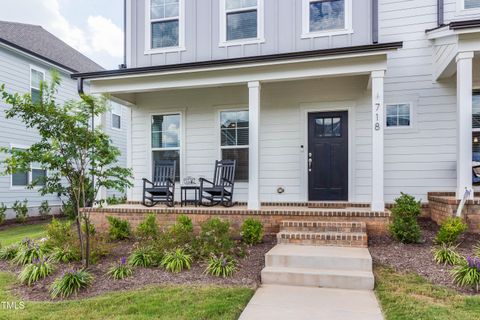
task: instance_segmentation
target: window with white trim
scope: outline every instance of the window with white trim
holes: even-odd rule
[[[236,164],[235,181],[248,181],[249,161],[249,117],[248,110],[243,110],[239,111],[235,110],[236,111],[220,111],[221,154],[222,160],[236,160]]]
[[[175,114],[153,115],[151,122],[151,139],[152,161],[152,173],[154,170],[155,162],[165,160],[176,160],[176,180],[180,181],[180,164],[181,142],[181,114]]]
[[[122,110],[121,105],[114,103],[112,103],[111,114],[111,125],[113,129],[121,129]]]
[[[33,103],[39,103],[41,99],[40,92],[41,82],[45,80],[44,79],[45,75],[44,72],[33,68],[31,68],[30,71],[30,90],[31,98]]]
[[[303,0],[303,36],[336,32],[351,32],[351,16],[352,0]]]
[[[468,10],[469,9],[479,9],[480,7],[480,0],[464,0],[464,9]]]
[[[150,49],[159,49],[179,47],[183,45],[182,33],[183,25],[183,20],[182,7],[185,0],[150,0],[150,8],[149,13],[150,21],[149,25],[150,43]]]
[[[412,114],[412,108],[410,103],[401,103],[397,104],[386,104],[386,127],[390,128],[393,127],[410,127],[412,122],[411,116]]]
[[[263,37],[262,16],[263,0],[222,0],[221,5],[221,42],[230,42],[228,41],[238,42],[244,40],[258,40]]]
[[[34,182],[36,186],[45,186],[45,179],[47,175],[47,171],[41,168],[41,165],[37,163],[31,163],[29,172],[18,172],[12,173],[11,178],[11,183],[12,187],[26,187]],[[13,150],[23,150],[22,148],[12,147]]]

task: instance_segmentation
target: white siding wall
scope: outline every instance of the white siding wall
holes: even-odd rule
[[[352,201],[368,202],[371,194],[371,155],[370,94],[367,89],[367,77],[353,77],[340,79],[330,79],[266,84],[262,87],[260,143],[260,183],[261,201],[302,201],[307,199],[304,176],[305,168],[304,154],[300,145],[308,146],[304,139],[305,125],[302,121],[305,110],[328,111],[332,108],[344,105],[350,105],[349,101],[355,102],[350,119],[354,128],[353,134],[353,174],[354,192],[351,196]],[[132,122],[133,126],[132,135],[133,165],[135,179],[134,200],[141,200],[142,178],[150,176],[149,130],[151,114],[176,111],[182,111],[184,115],[184,175],[211,177],[215,160],[220,158],[218,114],[220,110],[249,106],[247,85],[240,87],[213,88],[144,94],[137,96],[137,107],[133,108]],[[237,183],[236,201],[247,201],[246,183]],[[277,186],[284,186],[286,191],[283,195],[276,194]]]
[[[379,11],[380,42],[403,41],[405,46],[397,52],[389,55],[385,86],[386,103],[403,102],[413,102],[414,125],[412,129],[385,129],[385,201],[390,202],[402,192],[410,193],[426,202],[428,191],[455,191],[456,181],[456,83],[454,79],[438,82],[433,82],[433,49],[431,43],[426,39],[425,30],[436,27],[436,0],[411,1],[405,0],[380,0]]]

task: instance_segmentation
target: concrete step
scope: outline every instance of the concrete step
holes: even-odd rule
[[[304,268],[309,269],[328,269],[335,270],[372,271],[372,259],[368,249],[364,248],[333,247],[313,246],[303,246],[284,244],[273,247],[265,256],[265,261],[266,267]]]
[[[365,290],[373,290],[374,286],[374,277],[372,272],[361,271],[321,269],[291,268],[275,267],[265,267],[261,273],[262,284],[290,285],[297,286],[336,288],[344,289]]]
[[[366,232],[345,233],[329,232],[319,232],[297,231],[282,231],[277,234],[277,244],[295,244],[299,245],[322,246],[352,247],[364,248],[368,247],[368,237]]]
[[[343,222],[329,221],[281,221],[280,226],[280,231],[300,231],[323,232],[352,233],[358,233],[367,232],[366,222],[355,222],[347,221]]]

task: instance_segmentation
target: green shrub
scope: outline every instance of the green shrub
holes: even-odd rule
[[[74,210],[74,205],[70,200],[69,202],[63,203],[61,210],[62,215],[66,216],[68,220],[72,220],[72,221],[76,219],[75,208]]]
[[[115,264],[111,266],[107,273],[108,276],[115,280],[119,280],[124,279],[133,275],[133,270],[130,265],[127,264],[126,259],[125,257],[122,257],[120,262]]]
[[[214,276],[226,278],[232,276],[236,269],[236,261],[229,257],[219,256],[221,257],[212,256],[209,260],[205,273],[210,274]]]
[[[127,239],[129,238],[131,234],[131,230],[130,225],[128,221],[113,217],[109,216],[107,219],[109,223],[109,232],[108,230],[110,240],[122,240]]]
[[[177,219],[177,224],[181,225],[185,231],[192,232],[193,232],[193,224],[192,219],[185,215],[180,215]]]
[[[394,239],[403,243],[417,243],[420,241],[421,233],[420,227],[418,224],[417,218],[421,212],[421,206],[420,201],[416,201],[414,197],[406,194],[402,193],[400,197],[395,200],[395,204],[391,211],[393,217],[392,222],[389,227],[390,232]]]
[[[195,238],[193,231],[193,224],[190,218],[181,214],[177,219],[176,223],[168,228],[167,231],[160,234],[156,242],[156,246],[163,251],[167,251],[182,247],[190,253],[194,252],[191,246]]]
[[[6,217],[7,206],[2,202],[1,204],[0,202],[0,225],[5,221]]]
[[[48,276],[52,273],[53,269],[52,265],[49,263],[48,259],[44,258],[39,258],[41,259],[36,260],[32,263],[25,266],[18,276],[19,281],[24,284],[30,285],[35,282]]]
[[[12,261],[18,265],[25,265],[30,264],[38,260],[43,257],[45,253],[39,245],[28,239],[26,239],[20,246],[15,256]]]
[[[86,288],[93,282],[94,278],[90,273],[85,270],[78,270],[72,269],[71,271],[67,271],[60,277],[54,280],[50,289],[51,294],[52,298],[60,297],[65,298],[69,297],[73,294],[77,294],[80,290]]]
[[[192,260],[191,256],[182,249],[177,249],[173,251],[167,252],[162,260],[161,264],[166,270],[171,272],[178,273],[185,269],[190,269]]]
[[[51,222],[47,225],[46,229],[47,239],[47,244],[52,247],[61,247],[70,242],[73,238],[72,223],[69,221],[61,221],[57,219],[53,218]]]
[[[464,233],[467,229],[467,225],[463,222],[461,218],[457,217],[449,217],[442,223],[439,231],[436,236],[435,242],[438,244],[452,245],[456,243],[460,235]]]
[[[117,198],[114,194],[113,196],[107,198],[106,201],[108,205],[112,205],[125,204],[127,200],[126,196],[118,197]]]
[[[437,247],[432,250],[433,251],[434,259],[437,264],[451,265],[455,265],[459,263],[462,259],[460,255],[458,254],[456,250],[458,246],[453,247],[445,244],[440,245],[442,246]]]
[[[96,235],[90,237],[90,248],[91,246],[90,255],[90,261],[92,264],[96,264],[100,259],[106,256],[110,253],[111,249],[111,244],[107,242],[105,238],[101,236]],[[77,245],[76,248],[79,248],[79,245]]]
[[[49,214],[50,214],[51,210],[51,209],[47,200],[43,201],[42,201],[40,206],[39,209],[39,214],[42,219],[46,219]]]
[[[480,241],[478,244],[474,246],[474,249],[475,255],[480,257]]]
[[[455,283],[458,285],[463,287],[468,286],[476,288],[477,292],[479,291],[480,281],[480,258],[474,258],[468,257],[467,259],[462,261],[461,263],[454,267],[454,268],[451,272]]]
[[[144,239],[154,239],[158,238],[159,230],[156,219],[156,214],[152,213],[147,216],[145,220],[138,225],[136,232],[136,234],[139,238]]]
[[[18,201],[20,200],[15,201],[12,207],[12,208],[16,215],[16,220],[21,223],[27,222],[26,221],[28,217],[28,200],[25,199],[24,201]]]
[[[223,221],[218,218],[212,218],[202,223],[201,230],[197,243],[196,253],[203,258],[209,258],[212,254],[217,256],[224,255],[230,255],[234,249],[235,244],[230,235],[230,225],[227,221]]]
[[[256,220],[252,218],[247,218],[242,225],[241,230],[241,234],[243,242],[249,245],[253,245],[258,244],[262,242],[264,233],[263,228],[263,226],[260,221]]]
[[[50,256],[52,261],[57,262],[66,263],[74,261],[80,261],[81,259],[80,253],[78,249],[76,248],[74,249],[67,245],[61,248],[58,247],[54,249],[53,250]]]
[[[19,246],[16,244],[14,244],[9,246],[0,248],[0,260],[10,260],[14,259],[17,254],[19,250]]]
[[[152,248],[150,247],[139,247],[134,250],[130,255],[128,259],[128,264],[132,266],[150,267],[154,265],[155,259],[154,261],[154,257],[152,254]]]

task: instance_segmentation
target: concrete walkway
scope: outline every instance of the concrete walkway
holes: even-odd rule
[[[297,319],[334,320],[348,320],[352,319],[361,320],[384,320],[379,305],[373,291],[335,289],[293,286],[269,285],[262,285],[257,291],[239,318],[241,320],[293,320]]]

